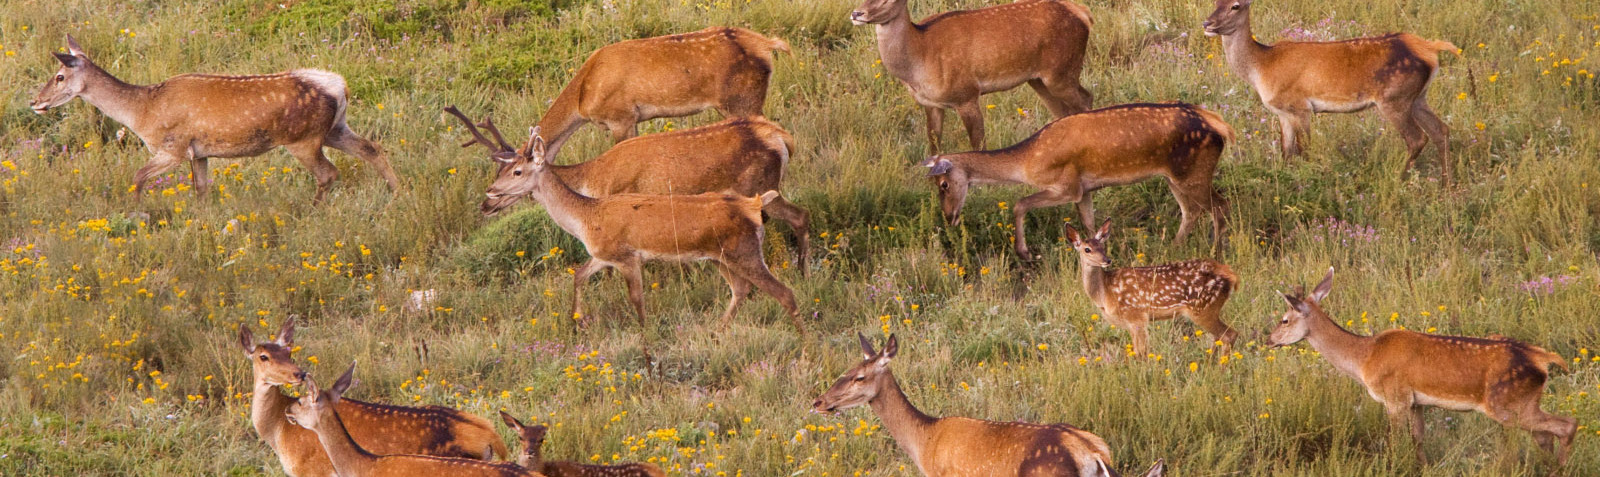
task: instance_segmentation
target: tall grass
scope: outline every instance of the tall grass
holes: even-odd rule
[[[1586,2],[1271,0],[1255,4],[1259,37],[1339,38],[1402,30],[1453,41],[1464,54],[1445,58],[1429,99],[1452,128],[1460,186],[1441,188],[1431,150],[1417,173],[1402,176],[1403,143],[1373,114],[1318,116],[1305,158],[1278,159],[1276,123],[1246,84],[1226,72],[1218,41],[1198,35],[1207,2],[1087,2],[1096,19],[1085,82],[1101,104],[1180,99],[1220,111],[1241,133],[1222,164],[1219,181],[1233,201],[1225,260],[1244,280],[1224,316],[1251,341],[1221,364],[1187,322],[1163,322],[1152,329],[1153,360],[1128,359],[1126,334],[1103,323],[1079,288],[1073,255],[1060,248],[1061,227],[1075,224],[1070,208],[1035,211],[1029,239],[1047,258],[1034,274],[1021,275],[1010,253],[1009,205],[1027,191],[1005,187],[978,189],[961,230],[946,230],[915,162],[926,152],[918,107],[877,64],[874,35],[846,21],[853,2],[838,0],[481,0],[122,2],[0,0],[0,234],[0,475],[281,475],[277,461],[248,425],[249,370],[231,341],[239,325],[267,334],[287,315],[304,317],[297,358],[319,377],[360,360],[359,398],[456,407],[486,415],[501,409],[553,426],[547,456],[584,461],[651,460],[678,473],[701,475],[913,475],[916,470],[867,411],[809,415],[808,402],[857,357],[853,334],[899,333],[904,346],[894,368],[914,403],[933,414],[1076,424],[1106,437],[1124,470],[1166,457],[1176,475],[1537,475],[1552,467],[1530,438],[1479,415],[1431,412],[1425,450],[1439,462],[1423,469],[1362,388],[1305,347],[1264,349],[1258,336],[1284,307],[1274,292],[1316,279],[1330,264],[1340,270],[1328,309],[1359,333],[1404,328],[1464,335],[1504,334],[1548,348],[1573,361],[1550,380],[1545,408],[1581,419],[1570,475],[1600,475],[1600,319],[1600,193],[1600,87],[1589,70],[1600,47],[1600,20]],[[536,205],[486,220],[474,208],[494,169],[477,151],[464,150],[441,107],[454,104],[513,129],[533,123],[588,53],[609,42],[725,24],[751,27],[788,40],[795,51],[779,58],[767,111],[800,140],[784,192],[813,213],[818,258],[805,277],[793,266],[776,266],[800,297],[818,339],[802,343],[771,299],[757,298],[726,328],[714,320],[728,293],[717,275],[700,264],[647,266],[649,325],[637,326],[616,277],[597,277],[586,328],[562,317],[572,298],[569,269],[585,259],[581,246],[554,227]],[[137,204],[128,192],[132,172],[149,157],[140,142],[81,101],[39,117],[25,103],[53,69],[65,33],[74,34],[98,63],[126,80],[145,84],[188,71],[247,74],[315,66],[343,73],[352,85],[351,125],[387,147],[409,190],[393,196],[360,161],[337,155],[342,180],[321,209],[308,206],[315,183],[283,153],[211,163],[221,191],[199,199],[179,170]],[[1173,248],[1177,209],[1162,184],[1150,183],[1097,193],[1100,215],[1118,221],[1110,253],[1124,263],[1146,264],[1202,256],[1204,239]],[[1050,119],[1038,99],[1025,89],[985,98],[992,143],[1023,139]],[[569,161],[592,157],[610,144],[597,128],[586,128],[570,143]],[[996,3],[976,0],[912,0],[916,15]],[[717,121],[708,114],[642,124],[644,133]],[[768,260],[776,265],[793,255],[774,232]],[[438,300],[412,307],[412,294],[429,290]],[[952,126],[944,142],[966,144]]]

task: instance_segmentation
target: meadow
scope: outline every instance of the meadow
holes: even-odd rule
[[[328,381],[358,359],[357,399],[451,406],[491,418],[498,409],[551,426],[546,456],[586,462],[651,461],[677,475],[796,476],[916,475],[915,468],[867,409],[812,415],[809,403],[860,357],[855,334],[901,336],[894,370],[912,402],[929,414],[1074,424],[1105,437],[1125,473],[1165,457],[1172,476],[1547,475],[1554,463],[1524,431],[1508,430],[1481,414],[1430,411],[1425,449],[1436,463],[1418,468],[1406,435],[1390,433],[1381,405],[1305,345],[1268,349],[1263,334],[1286,308],[1278,294],[1338,269],[1328,311],[1359,334],[1399,328],[1469,336],[1503,334],[1558,352],[1571,370],[1553,372],[1543,406],[1581,424],[1567,475],[1600,475],[1600,92],[1600,13],[1590,1],[1260,0],[1253,6],[1259,39],[1337,39],[1402,30],[1460,45],[1460,56],[1444,54],[1428,100],[1451,127],[1458,184],[1444,187],[1433,148],[1404,176],[1405,145],[1376,113],[1317,116],[1304,157],[1284,160],[1277,155],[1277,123],[1245,82],[1227,72],[1219,41],[1200,34],[1210,1],[1084,1],[1096,17],[1083,80],[1098,106],[1144,101],[1187,100],[1222,114],[1240,133],[1223,158],[1217,181],[1231,201],[1227,246],[1217,255],[1243,278],[1223,318],[1244,334],[1235,352],[1218,357],[1187,320],[1152,326],[1150,357],[1133,359],[1126,332],[1108,326],[1085,296],[1061,230],[1078,222],[1071,206],[1033,212],[1028,240],[1045,259],[1027,274],[1010,249],[1010,204],[1028,191],[1010,187],[977,188],[960,228],[946,228],[919,163],[927,152],[920,109],[878,63],[873,31],[848,23],[853,0],[444,0],[0,1],[0,475],[283,475],[276,458],[248,424],[250,371],[233,338],[242,325],[265,337],[290,315],[302,318],[295,356],[312,375]],[[755,296],[728,327],[716,322],[728,290],[709,265],[647,265],[649,325],[637,325],[617,275],[595,277],[583,324],[570,319],[571,272],[587,255],[534,204],[484,219],[476,207],[496,169],[440,109],[451,104],[517,132],[533,124],[591,50],[619,40],[696,30],[711,25],[743,26],[789,41],[794,52],[778,56],[766,111],[798,139],[783,193],[812,214],[815,252],[806,275],[793,263],[786,224],[768,225],[768,261],[798,296],[813,337],[803,342],[770,297]],[[136,203],[130,177],[150,157],[140,141],[82,101],[36,116],[26,103],[55,69],[68,32],[112,74],[141,85],[186,72],[249,74],[316,66],[343,74],[352,86],[351,127],[384,145],[408,188],[397,195],[356,158],[330,152],[342,176],[324,206],[312,208],[313,177],[281,150],[253,159],[211,160],[217,191],[198,198],[182,166]],[[1096,193],[1097,217],[1116,221],[1109,254],[1121,264],[1152,264],[1209,255],[1207,226],[1183,247],[1170,245],[1178,210],[1164,184],[1153,182]],[[1024,88],[985,97],[990,146],[1011,145],[1051,120],[1036,95]],[[593,157],[611,144],[602,130],[588,125],[563,149],[563,163]],[[995,0],[911,0],[913,16],[1000,3]],[[692,127],[720,119],[707,114],[641,124],[641,133]],[[952,116],[943,135],[947,149],[967,146]]]

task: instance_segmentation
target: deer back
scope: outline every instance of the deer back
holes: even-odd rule
[[[1182,307],[1201,308],[1221,300],[1226,300],[1237,286],[1238,278],[1228,266],[1211,259],[1201,259],[1154,266],[1121,268],[1113,270],[1105,286],[1107,298],[1116,301],[1121,309],[1161,310]]]
[[[576,192],[593,197],[627,193],[667,195],[715,192],[751,196],[779,188],[792,139],[782,127],[764,118],[736,118],[697,128],[640,136],[623,141],[590,161],[554,169]]]
[[[150,88],[148,105],[139,124],[129,125],[155,148],[184,145],[170,142],[183,141],[191,143],[197,156],[218,157],[235,157],[259,154],[274,146],[326,135],[345,114],[347,92],[343,78],[336,74],[318,70],[296,70],[291,72],[253,76],[229,76],[194,74],[177,76]]]
[[[562,461],[545,463],[541,472],[548,477],[661,477],[665,475],[658,467],[652,464],[631,463],[614,465],[588,465]]]
[[[1081,68],[1092,22],[1088,9],[1069,1],[1051,0],[1027,0],[978,9],[943,12],[924,18],[919,26],[924,41],[922,62],[925,75],[937,77],[947,82],[962,77],[977,81],[984,92],[1014,87],[1040,71],[1056,70],[1070,64],[1075,68]],[[892,53],[885,56],[885,63],[894,63]]]
[[[1029,158],[1024,167],[1029,184],[1055,184],[1079,175],[1081,181],[1097,185],[1122,184],[1157,175],[1187,177],[1193,174],[1213,174],[1224,145],[1233,135],[1233,130],[1216,115],[1196,106],[1182,103],[1128,104],[1099,109],[1065,117],[1050,123],[1032,137],[1016,145],[996,153],[1008,152]]]
[[[1113,463],[1111,451],[1103,439],[1092,433],[1065,424],[1043,425],[1016,422],[1006,423],[956,417],[940,419],[933,425],[931,441],[920,464],[925,475],[972,475],[976,469],[986,469],[985,475],[1084,475],[1091,469],[1095,469],[1097,460]]]
[[[1442,41],[1431,41],[1408,33],[1395,33],[1382,36],[1330,42],[1280,42],[1269,47],[1253,61],[1245,57],[1235,69],[1249,69],[1253,74],[1240,74],[1251,80],[1264,98],[1281,98],[1287,101],[1305,98],[1324,104],[1318,109],[1336,109],[1339,104],[1353,104],[1382,99],[1383,92],[1395,89],[1413,91],[1423,88],[1438,68],[1440,51],[1455,51],[1455,45]]]
[[[542,474],[505,462],[491,462],[480,460],[413,455],[390,455],[378,457],[375,465],[372,470],[371,477],[439,477],[443,476],[478,477],[527,477],[542,476]]]
[[[716,105],[721,98],[735,91],[759,87],[763,97],[772,68],[773,50],[787,50],[787,45],[742,28],[712,27],[695,32],[625,41],[603,47],[591,55],[568,89],[576,87],[582,92],[578,107],[585,117],[609,117],[608,112],[620,108],[637,108],[644,118],[687,115]]]
[[[405,407],[343,399],[336,404],[337,411],[353,439],[365,449],[378,455],[413,454],[480,459],[493,458],[497,455],[482,455],[487,447],[500,457],[507,456],[507,451],[499,435],[485,418],[441,406]]]
[[[1444,402],[1435,404],[1449,408],[1488,406],[1492,394],[1520,394],[1527,391],[1540,392],[1548,377],[1548,366],[1561,363],[1560,355],[1510,339],[1485,339],[1466,337],[1434,335],[1405,330],[1389,330],[1376,335],[1372,353],[1361,368],[1362,381],[1370,388],[1404,387]]]

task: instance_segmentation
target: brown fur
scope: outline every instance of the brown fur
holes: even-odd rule
[[[1408,419],[1419,462],[1427,462],[1421,443],[1425,429],[1422,412],[1425,405],[1460,411],[1478,411],[1504,424],[1528,429],[1542,448],[1555,454],[1559,465],[1566,464],[1577,427],[1576,419],[1549,414],[1539,408],[1551,364],[1562,361],[1557,354],[1507,338],[1487,339],[1426,334],[1407,330],[1387,330],[1373,336],[1358,336],[1343,329],[1320,306],[1332,287],[1332,269],[1311,294],[1283,295],[1289,307],[1270,336],[1270,344],[1282,346],[1305,340],[1340,371],[1360,381],[1371,397],[1383,404],[1396,430]]]
[[[979,99],[982,94],[1008,90],[1027,82],[1057,119],[1092,107],[1092,96],[1079,82],[1092,21],[1086,7],[1064,0],[1029,0],[972,10],[940,13],[924,19],[921,24],[912,23],[907,0],[865,0],[850,16],[856,24],[875,24],[881,60],[885,69],[909,88],[914,100],[925,109],[931,154],[939,154],[944,108],[955,109],[965,126],[972,149],[985,149],[983,114]]]
[[[1250,0],[1217,0],[1216,9],[1205,22],[1206,34],[1223,36],[1225,56],[1233,72],[1251,84],[1269,110],[1279,117],[1283,139],[1281,145],[1283,156],[1301,155],[1303,137],[1309,133],[1311,114],[1318,112],[1356,112],[1375,106],[1400,133],[1406,142],[1409,154],[1402,173],[1407,170],[1431,139],[1438,146],[1445,182],[1453,180],[1449,149],[1449,129],[1425,102],[1426,88],[1438,69],[1438,52],[1458,50],[1450,42],[1428,40],[1406,33],[1331,42],[1281,42],[1265,46],[1253,40],[1250,24]]]
[[[335,405],[347,424],[351,436],[366,449],[379,454],[419,454],[476,459],[507,457],[508,452],[492,425],[483,418],[448,408],[433,406],[418,408],[385,405],[346,399],[342,399]],[[251,412],[252,426],[275,452],[288,475],[299,477],[330,477],[334,475],[332,464],[312,431],[288,423],[283,412],[295,401],[277,390],[279,384],[301,383],[305,374],[290,355],[294,324],[292,319],[285,322],[276,342],[255,343],[249,327],[241,326],[240,343],[251,363],[255,384]],[[492,449],[491,455],[484,455],[485,449]]]
[[[585,122],[594,122],[607,128],[617,142],[637,135],[636,123],[654,118],[688,116],[714,107],[725,117],[761,116],[773,67],[774,51],[790,51],[786,43],[743,28],[711,27],[695,32],[625,41],[606,46],[594,52],[578,70],[572,80],[555,99],[539,124],[549,136],[549,159],[553,160],[566,140]]]
[[[376,169],[394,190],[401,186],[380,146],[351,132],[344,119],[349,97],[342,76],[320,70],[300,70],[259,76],[180,75],[154,85],[137,86],[124,83],[95,65],[69,36],[70,54],[57,54],[63,65],[56,77],[46,83],[33,102],[34,110],[41,113],[79,96],[137,134],[154,156],[134,176],[136,199],[142,195],[150,180],[188,161],[192,166],[193,182],[198,194],[208,193],[210,186],[207,158],[255,157],[281,145],[315,175],[318,186],[313,202],[319,204],[337,176],[337,168],[323,155],[323,147],[332,147],[363,159]]]
[[[1201,214],[1211,213],[1213,224],[1213,247],[1220,247],[1224,236],[1226,202],[1212,184],[1223,149],[1234,132],[1218,117],[1197,106],[1181,103],[1120,105],[1077,114],[1054,121],[1026,140],[1005,149],[971,152],[931,157],[922,164],[929,167],[945,217],[950,224],[958,223],[970,185],[985,183],[1022,183],[1043,190],[1017,201],[1013,209],[1017,252],[1023,259],[1035,259],[1025,241],[1025,217],[1028,210],[1076,202],[1086,228],[1095,226],[1091,195],[1099,188],[1136,183],[1153,177],[1165,177],[1183,215],[1174,241],[1181,243]]]
[[[517,464],[525,468],[540,472],[549,477],[664,477],[665,473],[657,465],[646,463],[625,463],[610,465],[592,465],[563,461],[547,461],[543,458],[542,447],[548,429],[541,425],[527,426],[502,410],[501,415],[503,422],[517,434],[523,450],[516,460]]]
[[[1230,267],[1214,260],[1200,259],[1146,267],[1111,268],[1105,245],[1111,223],[1107,221],[1093,237],[1081,237],[1069,226],[1066,231],[1069,241],[1079,257],[1080,274],[1086,294],[1111,323],[1127,329],[1132,337],[1135,356],[1143,359],[1148,352],[1148,322],[1171,319],[1181,315],[1186,316],[1222,344],[1222,355],[1229,353],[1238,333],[1220,319],[1221,312],[1233,291],[1237,290],[1239,279]]]

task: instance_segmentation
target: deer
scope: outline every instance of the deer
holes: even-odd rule
[[[1250,8],[1254,0],[1217,0],[1213,11],[1203,23],[1205,35],[1222,37],[1224,56],[1233,73],[1246,80],[1257,93],[1267,109],[1279,118],[1281,129],[1280,153],[1286,158],[1303,154],[1303,137],[1309,134],[1312,113],[1354,113],[1374,107],[1400,132],[1410,153],[1400,174],[1407,172],[1430,139],[1437,144],[1446,184],[1452,180],[1448,127],[1426,103],[1425,93],[1439,66],[1438,52],[1460,53],[1455,45],[1447,41],[1434,41],[1404,32],[1335,42],[1303,42],[1283,41],[1267,46],[1256,41],[1250,28]]]
[[[443,407],[399,407],[346,399],[338,402],[337,407],[350,434],[363,448],[386,454],[423,454],[486,460],[510,455],[491,424],[480,417]],[[294,347],[295,319],[284,320],[274,340],[257,343],[248,325],[240,325],[238,342],[252,366],[253,388],[250,410],[251,423],[257,433],[275,452],[286,474],[296,477],[334,477],[335,468],[312,431],[289,424],[284,412],[296,401],[279,391],[278,386],[305,383],[307,375],[290,355]]]
[[[773,189],[753,197],[713,193],[690,195],[621,194],[599,197],[587,197],[570,188],[546,161],[547,151],[540,126],[534,126],[525,145],[512,153],[517,157],[503,174],[531,177],[525,193],[544,207],[558,227],[582,242],[591,259],[574,271],[572,318],[582,317],[582,287],[592,275],[607,268],[619,269],[628,287],[628,297],[642,326],[646,320],[643,303],[642,263],[650,259],[682,262],[712,261],[730,288],[733,296],[720,321],[727,325],[754,286],[777,299],[802,337],[805,333],[792,291],[775,277],[765,263],[762,248],[764,234],[761,211],[781,196]],[[484,127],[493,137],[502,137],[491,121],[483,121]],[[484,137],[476,125],[461,118],[474,137]],[[491,192],[486,197],[492,201],[500,197]]]
[[[542,455],[542,447],[548,428],[542,425],[527,426],[507,412],[501,410],[500,415],[504,423],[517,434],[523,449],[515,461],[521,467],[541,473],[548,477],[664,477],[665,473],[657,466],[647,463],[627,463],[612,465],[592,465],[561,461],[545,461]]]
[[[1490,339],[1430,334],[1394,328],[1369,336],[1356,335],[1342,328],[1322,306],[1332,288],[1334,271],[1331,267],[1321,282],[1307,295],[1301,288],[1282,296],[1288,306],[1269,336],[1268,344],[1275,347],[1292,345],[1304,341],[1330,362],[1337,371],[1360,382],[1370,396],[1383,405],[1393,429],[1398,429],[1408,420],[1418,463],[1428,464],[1422,445],[1425,406],[1457,411],[1478,411],[1503,424],[1529,430],[1540,447],[1556,456],[1559,467],[1567,463],[1578,426],[1576,419],[1547,413],[1539,407],[1552,364],[1567,369],[1560,355],[1501,335]]]
[[[1119,105],[1072,115],[1051,122],[1030,137],[1010,147],[989,151],[975,151],[930,157],[921,163],[927,170],[948,225],[959,226],[962,209],[972,184],[1026,184],[1042,190],[1016,201],[1013,208],[1016,252],[1024,260],[1038,260],[1030,251],[1025,238],[1025,220],[1028,210],[1076,202],[1085,227],[1094,227],[1092,193],[1101,188],[1135,183],[1154,177],[1164,177],[1181,210],[1181,220],[1173,244],[1181,244],[1200,215],[1209,212],[1213,222],[1213,249],[1223,244],[1227,202],[1212,184],[1225,145],[1234,140],[1234,131],[1219,115],[1194,105],[1173,103]]]
[[[1148,324],[1154,320],[1172,319],[1179,315],[1187,317],[1221,344],[1221,355],[1227,355],[1238,336],[1237,332],[1220,319],[1222,310],[1233,292],[1238,289],[1239,277],[1226,265],[1213,259],[1197,259],[1154,266],[1113,268],[1105,247],[1112,222],[1107,220],[1092,236],[1081,236],[1069,225],[1065,231],[1068,241],[1078,255],[1080,276],[1085,293],[1093,304],[1104,314],[1108,322],[1128,330],[1132,338],[1132,350],[1136,357],[1145,357],[1148,352]]]
[[[533,477],[542,475],[511,463],[465,458],[405,454],[383,455],[367,450],[351,436],[338,405],[342,400],[342,396],[355,382],[353,375],[355,362],[326,390],[319,389],[314,380],[308,376],[303,379],[308,392],[283,412],[290,423],[314,433],[340,477],[436,477],[440,476],[487,477]]]
[[[61,66],[30,103],[31,110],[42,115],[79,97],[139,136],[153,157],[135,172],[133,193],[138,201],[153,179],[188,161],[192,172],[192,183],[199,195],[207,194],[211,185],[207,159],[255,157],[281,146],[313,173],[318,186],[312,203],[320,205],[339,172],[323,153],[323,147],[331,147],[362,159],[380,173],[392,192],[402,187],[381,146],[353,132],[345,121],[350,96],[343,76],[317,69],[300,69],[273,74],[249,76],[190,74],[175,76],[157,84],[142,86],[123,82],[95,64],[69,34],[67,53],[54,53]]]
[[[662,195],[687,195],[713,192],[743,196],[757,196],[767,191],[779,190],[786,165],[794,149],[794,138],[778,124],[762,116],[729,119],[705,126],[626,139],[590,161],[567,165],[548,164],[552,171],[582,196],[597,197],[628,193]],[[485,215],[493,215],[519,202],[531,189],[533,176],[512,174],[520,157],[502,137],[490,139],[474,128],[468,128],[474,137],[462,146],[483,145],[500,168],[480,208]],[[796,236],[799,269],[806,273],[809,253],[809,212],[780,196],[762,208],[763,212],[787,222]],[[445,111],[469,125],[470,120],[457,109],[450,108]],[[485,129],[493,121],[487,117],[476,127]]]
[[[689,116],[715,107],[724,117],[762,116],[776,52],[790,52],[788,43],[744,28],[711,27],[694,32],[618,42],[595,50],[575,73],[573,78],[554,100],[539,122],[540,127],[551,134],[548,147],[552,162],[568,138],[583,124],[593,122],[607,129],[616,143],[637,135],[637,123],[657,118]]]
[[[971,149],[986,149],[983,110],[978,100],[985,94],[1010,90],[1027,82],[1057,119],[1090,109],[1093,95],[1079,83],[1092,23],[1088,8],[1066,0],[1030,0],[973,10],[943,12],[926,18],[920,23],[912,23],[907,0],[866,0],[849,15],[855,25],[874,25],[881,62],[887,72],[905,85],[926,115],[930,154],[938,154],[945,108],[954,109],[966,128]]]
[[[1108,463],[1113,461],[1111,450],[1102,438],[1088,431],[1066,424],[1041,425],[1022,422],[999,422],[960,417],[933,417],[922,412],[909,402],[889,367],[898,350],[896,335],[890,334],[881,352],[874,350],[870,341],[858,331],[858,339],[864,359],[846,372],[812,404],[812,413],[833,414],[866,404],[922,474],[929,477],[962,476],[1115,476]],[[1164,474],[1164,462],[1158,460],[1145,477],[1157,477]]]

